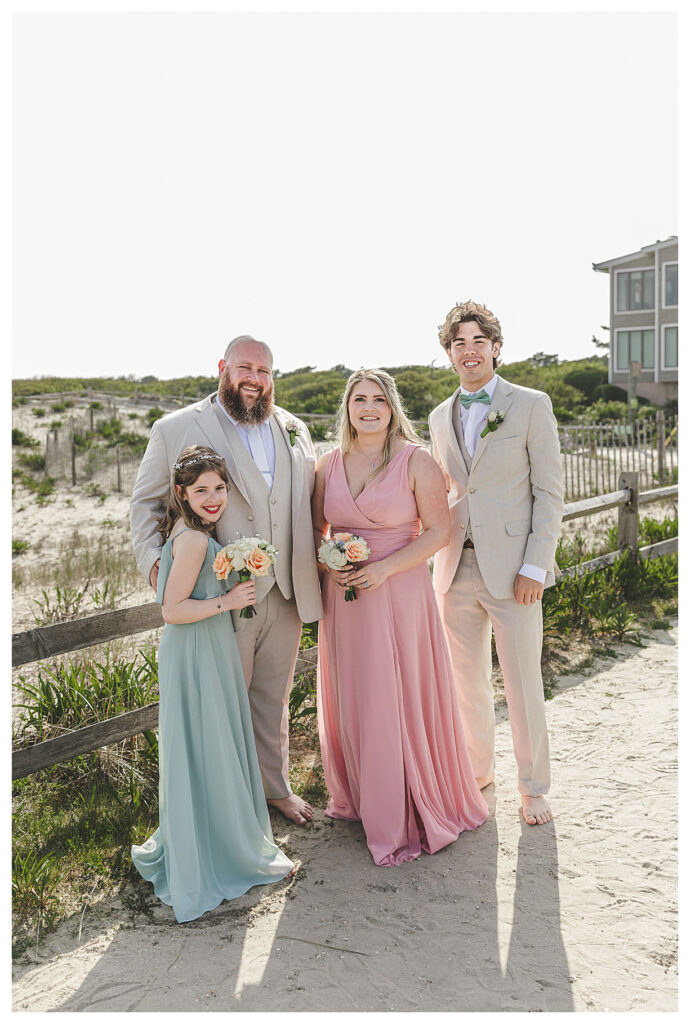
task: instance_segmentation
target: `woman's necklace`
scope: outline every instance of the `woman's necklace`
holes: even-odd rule
[[[358,449],[365,459],[370,462],[371,472],[373,472],[377,468],[376,463],[376,458],[373,459],[362,450],[358,443],[357,445]],[[382,452],[376,457],[382,456]]]

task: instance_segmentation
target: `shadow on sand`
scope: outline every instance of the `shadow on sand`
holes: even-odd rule
[[[438,853],[395,868],[377,868],[371,860],[360,824],[326,819],[319,811],[312,827],[301,831],[273,816],[275,834],[303,864],[295,880],[258,888],[191,923],[177,925],[170,909],[151,899],[153,914],[118,914],[123,925],[93,964],[64,978],[63,999],[59,975],[53,1008],[63,1011],[222,1010],[271,1011],[569,1011],[574,1010],[568,963],[561,934],[556,826],[528,827],[518,816],[518,802],[496,822],[493,786],[485,791],[492,813],[485,824]],[[15,1009],[40,989],[45,966],[22,971]],[[104,925],[95,919],[85,935],[86,944],[97,941]]]

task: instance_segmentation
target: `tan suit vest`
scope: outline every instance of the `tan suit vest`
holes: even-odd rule
[[[291,459],[287,450],[285,438],[274,422],[270,423],[275,446],[275,465],[273,483],[271,491],[234,425],[215,402],[214,411],[242,475],[252,510],[247,526],[238,524],[238,532],[242,535],[256,535],[274,545],[278,552],[275,565],[267,577],[255,579],[257,600],[262,600],[276,581],[283,596],[289,600],[293,595],[291,576],[292,552],[292,532],[291,509],[292,502]]]
[[[465,442],[461,414],[461,405],[458,394],[453,406],[452,422],[458,444],[468,475],[471,471],[472,465],[472,457],[469,453]],[[470,513],[468,505],[464,519],[465,534],[466,538],[473,540]]]

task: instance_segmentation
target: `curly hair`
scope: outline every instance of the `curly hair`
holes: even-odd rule
[[[456,304],[449,312],[443,324],[438,327],[440,343],[448,355],[451,345],[457,336],[458,324],[473,321],[478,323],[483,332],[489,339],[492,344],[497,343],[501,348],[503,343],[500,322],[488,308],[471,300]],[[494,369],[499,365],[500,361],[499,357],[494,357]]]
[[[165,511],[156,530],[162,535],[164,542],[168,538],[177,520],[182,518],[186,526],[215,536],[215,524],[204,522],[197,514],[193,512],[184,496],[185,489],[194,484],[201,474],[208,471],[215,471],[229,488],[230,479],[225,462],[213,449],[199,445],[190,445],[182,451],[173,466],[170,490]],[[177,486],[181,487],[181,493],[177,493]]]

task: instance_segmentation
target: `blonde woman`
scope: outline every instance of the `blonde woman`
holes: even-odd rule
[[[449,541],[449,517],[445,486],[441,471],[420,443],[403,409],[393,378],[383,370],[360,370],[350,376],[339,408],[338,447],[318,460],[312,508],[317,546],[330,533],[348,533],[365,538],[371,552],[368,560],[352,570],[323,569],[324,617],[319,626],[318,705],[320,742],[330,800],[325,813],[331,817],[362,821],[373,858],[378,865],[395,865],[435,851],[454,841],[463,830],[476,828],[487,818],[487,808],[474,779],[462,729],[448,651],[431,584],[427,559]],[[358,600],[345,602],[346,587],[355,586]]]

